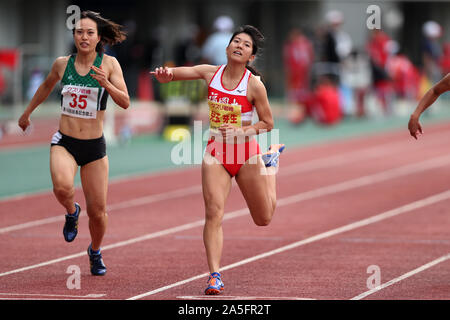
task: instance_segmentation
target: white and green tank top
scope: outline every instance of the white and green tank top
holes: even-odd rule
[[[61,113],[69,116],[87,119],[96,119],[97,115],[97,111],[106,109],[106,105],[108,97],[108,92],[95,80],[90,76],[95,72],[91,69],[88,74],[84,76],[79,75],[75,68],[75,55],[71,55],[67,64],[61,83],[63,87],[61,94]],[[102,62],[103,54],[99,54],[98,53],[93,65],[99,68]]]

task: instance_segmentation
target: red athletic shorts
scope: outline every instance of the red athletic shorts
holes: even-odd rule
[[[255,139],[251,139],[250,141],[242,143],[230,143],[230,144],[220,141],[213,140],[209,140],[206,148],[206,152],[207,152],[217,159],[224,167],[230,175],[233,178],[239,171],[243,164],[244,164],[251,158],[256,155],[261,154],[259,145]]]

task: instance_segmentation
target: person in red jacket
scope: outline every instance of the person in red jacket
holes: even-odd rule
[[[314,50],[311,41],[303,34],[301,30],[297,28],[293,28],[290,33],[288,38],[283,48],[283,53],[284,67],[286,79],[287,95],[287,99],[290,105],[294,108],[304,108],[305,99],[310,93],[310,73],[312,65],[314,61]],[[295,123],[300,122],[303,120],[301,116],[298,120],[290,119]],[[304,115],[304,110],[297,110],[299,114]]]
[[[443,47],[443,53],[440,59],[440,65],[442,73],[445,74],[450,73],[450,43],[446,43]]]
[[[313,93],[311,93],[305,101],[305,103],[308,115],[312,117],[317,122],[324,125],[332,125],[338,123],[342,118],[342,112],[340,95],[338,89],[332,80],[328,76],[324,75],[320,77],[319,82]]]
[[[386,70],[386,66],[389,56],[389,45],[392,39],[383,31],[375,28],[372,33],[366,48],[370,59],[372,74],[373,85],[375,93],[381,104],[385,114],[389,114],[391,111],[391,101],[393,93],[392,82]]]
[[[15,49],[2,49],[4,50],[0,50],[0,97],[6,91],[7,87],[7,83],[4,76],[3,75],[3,68],[7,68],[11,70],[15,70],[18,64],[19,58],[19,54],[20,56],[19,50]]]

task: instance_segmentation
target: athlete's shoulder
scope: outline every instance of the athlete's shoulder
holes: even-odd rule
[[[114,70],[115,69],[120,68],[120,64],[117,58],[116,57],[105,54],[103,54],[103,58],[102,63],[103,66],[110,70]]]
[[[262,81],[260,76],[252,74],[250,77],[248,86],[252,88],[252,89],[260,91],[260,90],[265,91],[266,89],[264,84]]]
[[[120,64],[119,60],[114,56],[109,55],[105,54],[103,54],[103,61],[101,62],[115,66]]]
[[[109,55],[105,53],[103,55],[103,61],[106,62],[112,63],[114,62],[118,62],[117,58],[113,56]]]
[[[221,67],[219,66],[212,65],[206,64],[198,64],[200,65],[196,65],[195,68],[202,71],[206,73],[214,73]]]
[[[202,78],[209,84],[211,81],[213,77],[219,68],[221,66],[217,66],[206,64],[202,64],[191,67],[195,69],[195,71],[198,76],[198,77]]]
[[[56,67],[65,67],[67,64],[71,56],[69,55],[67,56],[61,56],[56,58],[53,65]]]
[[[61,56],[56,58],[53,64],[51,72],[58,75],[58,78],[62,78],[68,62],[70,58],[70,54],[69,56]]]

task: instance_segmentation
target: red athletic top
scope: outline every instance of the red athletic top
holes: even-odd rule
[[[251,121],[253,117],[253,113],[254,107],[247,98],[247,93],[248,83],[252,73],[247,68],[238,84],[235,89],[228,90],[223,86],[222,77],[226,65],[222,65],[216,72],[210,82],[208,88],[208,100],[210,120],[210,128],[217,128],[222,124],[228,123],[238,127],[242,127],[242,121]]]

